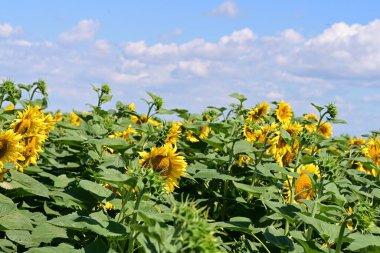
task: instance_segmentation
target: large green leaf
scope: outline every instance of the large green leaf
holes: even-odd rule
[[[349,250],[359,252],[368,252],[370,251],[365,251],[365,249],[371,247],[373,251],[370,252],[380,252],[380,236],[378,236],[367,234],[366,235],[359,233],[353,233],[348,236],[349,238],[353,240],[347,248]],[[376,249],[377,251],[374,250]]]
[[[112,220],[107,221],[105,226],[104,224],[104,220],[100,222],[94,218],[85,216],[81,216],[75,213],[67,215],[60,217],[58,217],[48,221],[50,224],[64,228],[81,231],[91,231],[97,234],[107,237],[119,237],[126,236],[126,232],[127,230],[125,226]],[[102,226],[101,222],[103,223]]]
[[[35,227],[32,232],[31,237],[33,241],[37,244],[44,243],[51,243],[51,241],[55,238],[68,238],[66,233],[66,229],[64,228],[58,227],[45,222]]]
[[[31,220],[22,214],[21,213],[20,211],[16,210],[5,215],[0,218],[0,227],[2,227],[9,230],[18,229],[32,230],[33,228]]]
[[[81,180],[79,183],[80,186],[84,189],[101,198],[107,198],[111,196],[112,195],[112,191],[102,186],[101,185],[88,180]]]
[[[20,187],[27,192],[31,194],[48,198],[49,196],[49,191],[47,187],[43,184],[36,180],[30,176],[19,172],[15,170],[11,170],[12,183],[16,182],[18,184],[13,184],[17,187]]]
[[[294,245],[292,241],[288,237],[284,235],[284,233],[283,229],[277,229],[272,226],[268,226],[265,231],[264,236],[268,241],[277,247],[284,250],[292,250],[294,249]]]

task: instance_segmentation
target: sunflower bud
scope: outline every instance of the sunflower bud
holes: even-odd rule
[[[330,103],[327,107],[327,111],[329,114],[331,118],[332,119],[336,118],[337,114],[338,116],[338,111],[336,106],[334,104]]]

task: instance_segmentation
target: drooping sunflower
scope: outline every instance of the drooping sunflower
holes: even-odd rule
[[[148,118],[146,114],[138,116],[132,115],[131,114],[130,118],[134,124],[140,125],[144,123],[148,123],[154,126],[157,126],[161,123],[151,117]]]
[[[327,138],[331,136],[332,134],[332,128],[331,124],[328,123],[328,122],[324,122],[319,126],[318,131],[321,135]]]
[[[200,133],[199,135],[200,139],[207,139],[211,131],[211,128],[208,126],[200,126]]]
[[[367,141],[363,138],[352,138],[351,140],[350,138],[348,142],[350,146],[360,146],[365,144],[366,142]]]
[[[8,130],[0,133],[0,168],[2,168],[6,162],[17,163],[17,160],[22,160],[23,158],[22,154],[23,148],[20,144],[22,137],[21,135],[16,133],[12,130]]]
[[[151,151],[149,152],[144,151],[139,153],[141,158],[139,162],[140,167],[152,168],[156,171],[160,173],[164,180],[166,184],[166,190],[173,192],[175,187],[178,187],[178,179],[182,176],[184,176],[187,164],[184,157],[178,154],[176,147],[170,144],[167,144],[161,147],[152,147]]]
[[[281,101],[277,108],[275,112],[275,114],[277,118],[281,123],[285,123],[290,121],[292,117],[293,113],[290,105],[286,103],[283,101]]]
[[[294,199],[297,203],[301,203],[298,201],[302,199],[310,200],[314,198],[315,194],[311,177],[311,175],[316,175],[319,180],[320,176],[319,166],[312,164],[302,165],[299,169],[298,167],[297,173],[301,176],[294,181],[294,189],[293,196],[294,194]],[[288,176],[288,180],[285,180],[283,188],[284,190],[284,195],[288,203],[292,202],[291,201],[291,189],[293,182],[293,177]]]

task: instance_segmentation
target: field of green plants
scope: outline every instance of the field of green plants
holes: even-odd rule
[[[315,114],[295,115],[290,105],[283,101],[263,102],[252,108],[245,107],[246,98],[240,94],[230,94],[235,103],[221,107],[206,107],[200,115],[183,109],[167,109],[162,98],[147,92],[146,108],[135,108],[133,101],[116,102],[111,110],[104,109],[104,103],[112,103],[112,92],[108,84],[92,88],[99,99],[87,111],[49,112],[46,84],[41,80],[27,86],[4,80],[0,87],[0,252],[48,253],[52,252],[292,252],[380,252],[380,140],[376,131],[358,138],[350,136],[331,137],[334,124],[344,123],[338,116],[337,108],[332,104],[321,106],[313,104]]]

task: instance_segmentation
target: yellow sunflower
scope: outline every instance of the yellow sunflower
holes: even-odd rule
[[[316,127],[317,123],[316,123],[318,120],[318,116],[314,114],[306,114],[305,113],[304,118],[308,120],[313,120],[316,122],[312,123],[306,123],[305,125],[305,129],[309,132],[314,132],[316,131]]]
[[[128,107],[131,111],[135,111],[135,105],[136,104],[132,103],[128,105]]]
[[[14,110],[15,108],[13,104],[8,104],[5,108],[5,110],[10,111],[10,110]]]
[[[165,143],[167,144],[171,144],[175,145],[180,137],[181,135],[181,128],[183,124],[184,123],[178,122],[174,122],[176,123],[173,123],[166,138]]]
[[[161,147],[153,147],[150,152],[140,152],[139,154],[141,158],[139,162],[140,167],[152,168],[156,171],[160,173],[166,183],[166,190],[173,192],[175,187],[178,187],[178,179],[182,176],[184,176],[187,164],[184,157],[176,153],[176,147],[169,144],[167,144]]]
[[[22,160],[23,158],[22,154],[23,148],[20,144],[22,137],[21,135],[16,133],[12,130],[8,130],[0,133],[0,167],[2,168],[4,165],[4,163],[9,162],[17,164],[17,160]]]
[[[270,106],[267,102],[263,102],[251,110],[249,111],[247,116],[246,121],[255,122],[261,121],[262,116],[264,116],[270,108]]]
[[[300,167],[296,172],[301,176],[295,180],[294,185],[294,189],[293,196],[294,194],[294,199],[297,203],[301,203],[298,201],[302,199],[310,200],[314,198],[315,194],[312,183],[312,178],[311,180],[310,175],[316,175],[319,180],[320,176],[319,166],[312,164],[308,164]],[[291,201],[291,190],[293,183],[293,177],[288,176],[288,180],[285,180],[283,188],[284,190],[284,194],[288,203],[292,202]]]
[[[75,126],[79,126],[82,120],[77,114],[73,113],[70,114],[71,120],[71,125]]]
[[[54,114],[54,118],[56,122],[59,122],[63,120],[63,114],[59,111]]]
[[[282,123],[288,122],[291,120],[293,112],[292,111],[291,106],[283,101],[281,101],[277,108],[275,112],[275,114],[278,120]]]
[[[200,132],[199,137],[202,139],[207,139],[211,131],[211,128],[207,126],[200,126]]]
[[[24,164],[25,167],[28,167],[30,164],[37,165],[37,161],[39,157],[39,152],[42,152],[42,143],[44,142],[45,136],[43,135],[38,135],[31,137],[23,138],[23,146],[25,147],[22,153],[25,159]]]
[[[127,129],[122,132],[114,133],[116,134],[109,135],[109,138],[121,138],[125,139],[128,143],[131,143],[130,135],[134,135],[138,133],[137,132],[135,129],[134,130],[130,124]]]
[[[22,112],[18,111],[18,117],[11,125],[11,126],[16,133],[24,135],[31,135],[35,134],[39,132],[39,130],[44,128],[44,124],[45,118],[43,113],[39,106],[33,106],[35,107],[27,106],[27,108]]]
[[[374,138],[370,138],[365,146],[362,150],[362,152],[367,158],[371,158],[376,166],[377,167],[379,168],[380,166],[380,141],[378,137]]]
[[[332,134],[332,128],[331,124],[330,124],[326,122],[323,123],[319,126],[318,131],[321,135],[327,138],[331,136]]]
[[[348,142],[350,146],[360,146],[365,144],[366,142],[367,141],[363,138],[352,138],[351,140],[350,138]]]

